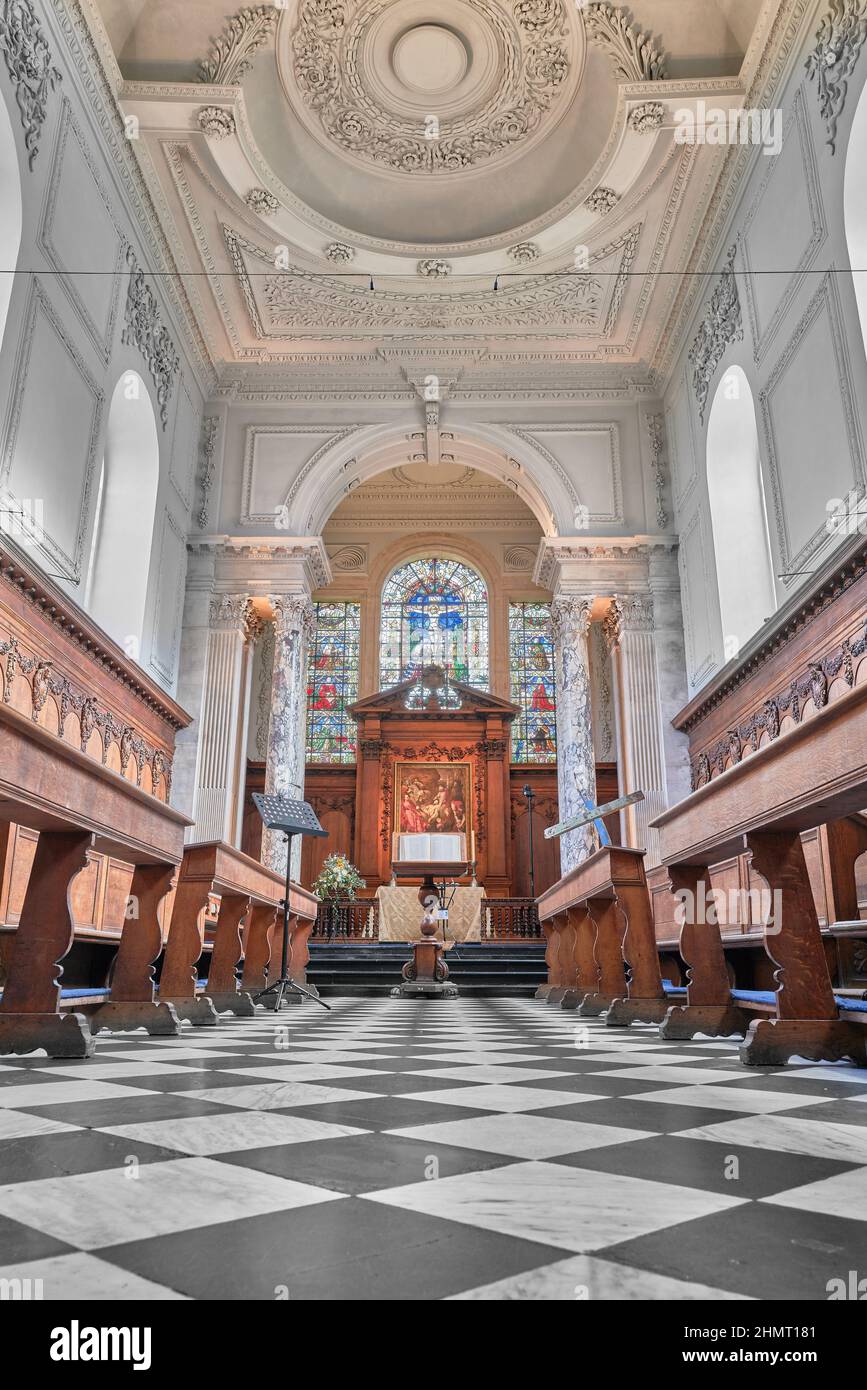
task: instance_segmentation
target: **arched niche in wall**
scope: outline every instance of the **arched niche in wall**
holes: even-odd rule
[[[867,349],[867,175],[867,86],[864,86],[856,109],[847,149],[844,182],[844,225],[854,288],[859,312],[864,343]]]
[[[0,95],[0,347],[3,342],[5,328],[14,282],[14,271],[18,263],[22,234],[23,216],[22,193],[17,150],[12,123],[4,100]]]
[[[146,386],[138,374],[128,370],[119,380],[112,395],[98,493],[86,599],[87,608],[95,619],[134,659],[138,660],[145,613],[159,473],[159,438],[154,410]]]
[[[741,367],[733,366],[725,374],[718,387],[710,414],[707,439],[707,478],[713,532],[725,658],[731,660],[776,609],[776,602],[754,401],[750,385]]]

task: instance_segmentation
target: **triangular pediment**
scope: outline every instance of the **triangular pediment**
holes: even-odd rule
[[[453,680],[450,688],[460,696],[461,703],[459,709],[440,706],[420,706],[408,709],[406,704],[407,696],[417,684],[416,680],[407,680],[399,684],[358,700],[348,707],[349,713],[357,719],[371,713],[411,715],[415,718],[428,716],[441,719],[447,715],[465,716],[472,713],[485,714],[498,714],[509,721],[520,713],[518,706],[493,694]]]

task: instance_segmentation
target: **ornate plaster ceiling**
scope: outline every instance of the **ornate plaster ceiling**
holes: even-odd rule
[[[446,374],[452,390],[497,353],[536,364],[550,380],[551,364],[607,364],[640,379],[668,320],[676,287],[671,271],[686,265],[721,166],[719,150],[676,145],[673,112],[687,103],[742,104],[746,68],[779,0],[635,0],[631,8],[601,0],[578,6],[574,0],[301,0],[226,10],[231,0],[98,0],[122,76],[121,105],[140,124],[139,156],[181,266],[190,272],[190,298],[223,380],[253,385],[250,373],[308,365],[320,374],[382,379],[383,390],[417,390],[434,353],[456,355]]]

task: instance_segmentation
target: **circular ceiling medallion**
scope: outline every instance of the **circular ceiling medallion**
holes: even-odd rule
[[[278,53],[283,85],[297,115],[315,137],[355,162],[406,175],[461,173],[526,148],[558,123],[581,79],[585,39],[572,0],[401,0],[300,0],[295,21]]]
[[[392,66],[397,77],[408,89],[428,95],[440,95],[453,90],[463,78],[468,66],[468,53],[461,39],[449,29],[436,24],[421,24],[410,29],[398,39],[392,54]]]

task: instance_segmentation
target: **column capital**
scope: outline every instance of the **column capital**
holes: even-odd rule
[[[551,618],[553,634],[556,641],[561,642],[579,638],[586,638],[590,627],[594,598],[589,596],[560,593],[551,603]]]
[[[234,630],[245,634],[253,612],[249,596],[245,593],[218,593],[211,597],[209,608],[209,628],[216,630]]]
[[[610,607],[609,613],[604,621],[605,634],[610,646],[618,646],[626,632],[649,632],[654,630],[655,624],[653,595],[648,593],[615,594]]]
[[[268,596],[273,609],[275,633],[279,638],[294,632],[301,633],[307,640],[311,640],[315,629],[315,611],[312,602],[306,595],[298,593],[274,594]]]

